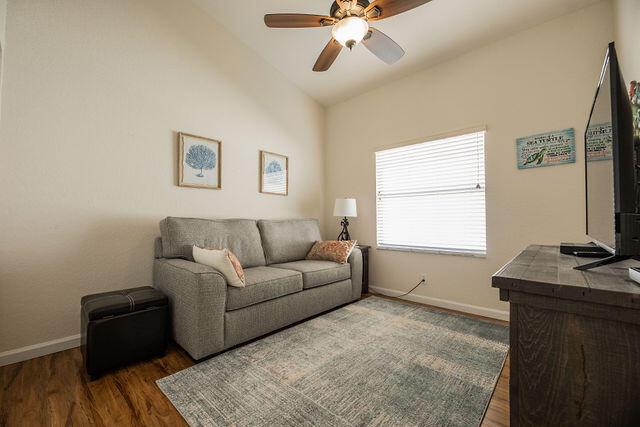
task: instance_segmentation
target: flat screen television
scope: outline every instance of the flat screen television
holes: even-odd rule
[[[638,167],[639,151],[638,139],[634,137],[634,129],[631,104],[620,68],[614,43],[608,47],[585,134],[586,212],[586,234],[601,249],[605,258],[577,268],[583,270],[631,258],[640,256],[640,231]]]

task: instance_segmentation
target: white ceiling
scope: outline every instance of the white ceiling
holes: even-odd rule
[[[285,12],[298,13],[327,14],[333,0],[193,0],[215,19],[308,94],[325,106],[334,104],[371,89],[384,82],[399,78],[417,70],[456,56],[509,35],[595,3],[600,0],[436,0],[405,13],[371,24],[392,38],[405,49],[406,55],[394,65],[386,65],[362,46],[356,46],[352,52],[344,49],[328,72],[318,73],[312,71],[313,64],[330,37],[330,28],[288,29],[268,29],[263,22],[263,14]]]

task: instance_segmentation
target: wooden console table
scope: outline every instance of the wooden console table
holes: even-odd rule
[[[614,425],[619,426],[640,425],[640,286],[628,279],[628,267],[638,263],[626,262],[582,272],[572,268],[593,260],[560,254],[558,246],[530,246],[495,274],[492,279],[493,287],[500,288],[500,300],[510,301],[510,426],[527,426],[572,425],[591,426]]]

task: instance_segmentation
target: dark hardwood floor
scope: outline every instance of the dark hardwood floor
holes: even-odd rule
[[[180,415],[155,384],[156,380],[193,365],[193,360],[178,346],[172,346],[166,356],[140,363],[112,372],[90,383],[82,369],[82,356],[79,348],[68,350],[0,368],[0,426],[83,426],[87,425],[108,426],[127,426],[131,425],[158,426],[164,425],[181,426],[186,424]]]
[[[510,359],[508,355],[506,360],[486,413],[482,423],[482,427],[488,427],[509,426],[509,373]]]
[[[69,350],[6,366],[0,368],[0,426],[82,426],[86,425],[109,426],[160,426],[165,425],[182,426],[187,424],[155,384],[156,380],[194,365],[193,360],[179,347],[171,346],[166,356],[135,364],[108,374],[90,383],[82,371],[82,357],[79,347]],[[509,406],[508,385],[509,357],[506,362],[482,423],[483,426],[509,426]]]

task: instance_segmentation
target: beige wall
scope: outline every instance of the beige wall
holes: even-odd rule
[[[6,26],[6,20],[7,0],[0,0],[0,118],[1,116],[1,107],[2,91],[3,69],[3,62],[4,52],[6,48],[5,44]]]
[[[0,0],[0,44],[4,50],[6,28],[6,18],[7,4],[7,0]]]
[[[9,3],[4,88],[2,98],[0,181],[2,189],[0,248],[0,352],[79,333],[79,301],[82,294],[150,284],[153,240],[159,233],[157,222],[167,215],[206,217],[318,217],[323,207],[323,154],[324,110],[189,2],[177,0],[58,0],[22,0]],[[223,191],[176,187],[177,160],[175,131],[185,131],[223,140]],[[291,177],[289,197],[258,194],[258,149],[265,149],[290,156]]]
[[[0,0],[0,44],[4,50],[5,41],[6,29],[6,22],[7,4],[7,0]]]
[[[374,250],[372,254],[372,286],[396,290],[408,290],[419,281],[420,272],[427,273],[429,285],[414,292],[437,304],[437,299],[497,310],[507,310],[507,305],[498,301],[498,292],[490,287],[490,277],[497,269],[530,243],[558,244],[562,241],[584,241],[584,179],[582,138],[606,47],[612,36],[610,3],[604,2],[528,30],[440,65],[391,83],[328,109],[326,157],[326,232],[336,234],[338,226],[330,211],[335,197],[350,196],[358,198],[359,217],[352,221],[351,234],[361,242],[375,245],[375,199],[374,150],[388,145],[486,124],[487,236],[488,253],[485,259],[453,256]],[[575,127],[577,137],[577,164],[518,171],[515,159],[515,138],[569,127]]]
[[[640,0],[614,0],[614,21],[616,48],[622,66],[622,70],[627,83],[633,80],[640,81]]]

